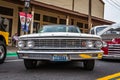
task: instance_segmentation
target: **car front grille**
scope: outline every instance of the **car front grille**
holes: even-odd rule
[[[44,48],[48,48],[46,47],[53,48],[68,48],[69,47],[70,48],[74,48],[72,47],[77,48],[82,47],[81,44],[81,40],[77,39],[36,39],[38,40],[34,40],[35,44],[35,47]]]
[[[108,54],[112,55],[116,54],[120,54],[120,44],[109,44],[108,49]]]

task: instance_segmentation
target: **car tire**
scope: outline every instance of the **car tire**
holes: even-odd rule
[[[83,63],[85,71],[86,70],[92,71],[94,69],[95,61],[96,60],[85,60]]]
[[[1,64],[5,61],[6,55],[7,50],[6,47],[5,43],[2,41],[0,41],[0,64]]]
[[[28,59],[24,59],[24,64],[27,70],[28,69],[34,69],[37,65],[37,61],[35,60]]]

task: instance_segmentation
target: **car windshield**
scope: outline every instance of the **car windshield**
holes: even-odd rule
[[[46,25],[44,26],[43,27],[43,28],[39,30],[38,29],[38,33],[51,32],[67,32],[80,33],[80,32],[79,28],[74,26],[60,25]]]
[[[116,28],[118,29],[110,29],[103,33],[103,35],[106,34],[120,34],[120,28]]]
[[[96,34],[97,34],[101,31],[107,27],[98,27],[96,30]]]

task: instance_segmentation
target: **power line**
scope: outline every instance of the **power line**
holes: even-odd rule
[[[119,6],[115,1],[111,0],[111,2],[112,2],[117,6],[120,8],[120,4]]]
[[[107,0],[106,1],[106,2],[115,8],[120,12],[120,8],[119,8]]]
[[[120,2],[116,0],[117,3],[120,4]]]
[[[107,3],[119,10],[120,10],[117,6],[113,5],[112,3],[107,0],[106,1]]]

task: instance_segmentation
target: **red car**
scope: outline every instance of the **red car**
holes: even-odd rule
[[[104,52],[103,58],[106,59],[120,59],[120,26],[115,24],[111,25],[105,25],[97,26],[93,27],[90,31],[91,34],[93,34],[101,36],[101,37],[104,42],[104,47],[102,47],[102,49]]]

